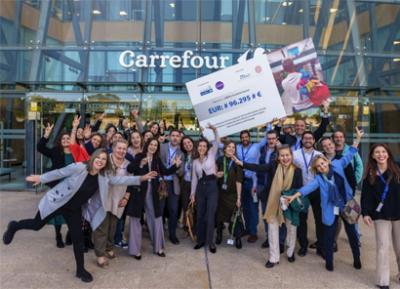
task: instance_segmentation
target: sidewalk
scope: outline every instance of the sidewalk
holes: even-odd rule
[[[352,265],[351,251],[343,230],[338,241],[339,252],[335,254],[335,272],[326,272],[323,260],[315,254],[315,250],[309,250],[309,254],[303,258],[296,256],[296,263],[289,264],[285,254],[281,255],[281,263],[272,269],[264,268],[268,249],[261,249],[261,244],[264,240],[263,227],[259,226],[259,239],[257,243],[249,245],[243,237],[243,249],[239,250],[226,244],[226,234],[224,238],[224,244],[217,247],[217,253],[213,254],[200,250],[196,251],[192,249],[194,245],[190,239],[184,238],[182,230],[178,232],[181,242],[179,246],[172,245],[167,238],[166,259],[152,254],[151,245],[147,239],[143,241],[142,260],[138,261],[128,255],[126,250],[117,249],[118,258],[110,261],[110,266],[103,269],[96,266],[94,252],[90,251],[85,256],[86,268],[94,275],[94,282],[86,284],[74,277],[75,271],[73,254],[71,246],[61,249],[56,248],[53,226],[45,226],[40,232],[22,231],[17,233],[12,244],[8,246],[0,244],[0,288],[52,288],[193,288],[271,288],[275,289],[300,288],[308,289],[317,288],[375,288],[375,248],[374,231],[360,223],[363,235],[361,251],[363,270],[355,270]],[[4,192],[0,193],[1,235],[10,219],[32,218],[37,210],[37,204],[41,196],[30,192]],[[400,288],[400,284],[394,280],[395,272],[395,261],[392,253],[391,260],[392,288]],[[314,236],[314,226],[310,223],[309,236]],[[63,237],[67,228],[63,225]],[[209,271],[207,270],[206,259],[208,259]]]

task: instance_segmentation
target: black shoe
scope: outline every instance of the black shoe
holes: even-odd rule
[[[317,243],[318,242],[316,242],[312,243],[309,247],[311,249],[317,249],[318,248]]]
[[[235,243],[237,249],[241,249],[242,247],[242,245],[241,238],[236,238]]]
[[[64,242],[63,242],[61,234],[57,234],[56,239],[56,246],[59,248],[64,248],[65,246]]]
[[[317,249],[317,252],[316,252],[318,256],[319,256],[323,259],[325,260],[325,256],[324,252],[320,249]]]
[[[218,246],[219,245],[222,243],[223,233],[223,227],[221,226],[220,225],[217,229],[215,242]]]
[[[334,271],[333,263],[326,263],[325,268],[326,266],[326,270],[330,271]]]
[[[359,270],[363,267],[362,266],[360,259],[359,258],[355,260],[354,259],[353,266],[354,268],[358,270]]]
[[[293,253],[294,254],[290,257],[288,257],[288,261],[291,263],[295,262],[295,254]]]
[[[214,254],[215,252],[216,254],[216,250],[217,250],[215,245],[213,244],[214,245],[209,245],[209,251]]]
[[[262,243],[261,248],[269,248],[269,240],[267,239]]]
[[[69,230],[66,235],[65,241],[65,245],[70,246],[68,245],[72,245],[72,242]]]
[[[389,286],[383,286],[377,285],[378,288],[383,289],[389,289]]]
[[[140,255],[131,255],[137,260],[141,260],[142,256]]]
[[[82,269],[82,270],[76,273],[76,277],[81,279],[84,282],[91,282],[93,281],[93,277],[92,277],[91,273],[90,273],[84,269]]]
[[[163,252],[157,252],[156,255],[158,255],[160,257],[166,257],[166,254]]]
[[[335,254],[338,250],[337,242],[334,242],[333,252],[334,250]]]
[[[178,238],[177,237],[173,237],[168,240],[170,240],[172,244],[177,245],[180,243]]]
[[[273,263],[274,262],[267,261],[267,263],[265,265],[266,268],[272,268],[276,265],[280,263],[279,262]]]
[[[88,253],[89,252],[89,248],[85,246],[84,247],[83,249],[84,253]]]
[[[298,252],[298,254],[301,258],[302,257],[306,256],[307,252],[307,247],[301,247]]]
[[[194,248],[196,250],[197,250],[203,247],[204,245],[204,243],[197,243]]]
[[[16,227],[17,223],[16,221],[10,221],[7,227],[7,229],[3,235],[3,243],[6,245],[10,244],[12,242],[14,235],[16,231]]]
[[[280,254],[284,253],[285,247],[285,245],[283,244],[279,244],[279,246]]]

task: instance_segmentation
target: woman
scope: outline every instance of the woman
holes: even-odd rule
[[[107,212],[105,218],[98,228],[93,233],[94,247],[97,258],[97,266],[102,267],[109,264],[107,258],[111,259],[115,258],[114,245],[114,238],[118,221],[122,216],[125,207],[130,196],[126,185],[109,185],[108,194],[105,206]],[[118,140],[113,143],[112,152],[110,155],[110,159],[113,175],[118,176],[128,176],[127,168],[129,161],[125,159],[125,157],[127,150],[127,141],[123,140]]]
[[[222,240],[224,224],[225,222],[230,223],[233,212],[241,207],[241,199],[243,176],[243,171],[241,167],[235,164],[233,158],[236,152],[236,144],[232,141],[227,141],[225,144],[223,149],[224,155],[217,160],[217,171],[219,194],[219,198],[217,210],[217,230],[216,243],[217,245],[221,244]],[[236,248],[242,248],[241,237],[236,236],[235,240]]]
[[[110,164],[106,150],[102,149],[97,149],[87,163],[75,163],[60,169],[51,171],[42,175],[32,175],[26,178],[27,181],[37,185],[41,183],[48,183],[52,181],[63,179],[60,183],[46,193],[39,203],[39,210],[34,218],[18,221],[11,221],[8,225],[7,229],[3,236],[3,242],[7,245],[11,243],[15,234],[18,230],[25,229],[38,231],[53,217],[60,214],[64,217],[71,235],[76,265],[76,277],[81,279],[84,282],[91,282],[93,279],[92,275],[84,269],[84,261],[83,238],[81,228],[81,224],[82,208],[85,217],[90,223],[93,230],[97,229],[106,216],[105,205],[104,201],[107,197],[109,184],[122,185],[138,185],[143,181],[156,177],[157,173],[153,171],[144,176],[138,177],[126,177],[110,176],[108,173]]]
[[[400,283],[400,170],[394,159],[392,152],[386,144],[376,144],[371,147],[362,188],[361,199],[362,214],[365,223],[370,227],[375,226],[376,248],[376,283],[378,287],[384,289],[389,288],[390,278],[390,239],[392,239],[393,247],[397,262],[399,273],[397,277]]]
[[[130,135],[129,144],[128,151],[127,149],[126,159],[127,159],[131,162],[133,162],[136,155],[137,155],[142,152],[143,142],[143,140],[141,134],[137,131],[133,131]]]
[[[335,159],[330,161],[323,155],[316,156],[312,161],[312,169],[316,174],[315,179],[305,186],[300,189],[297,193],[292,196],[287,197],[289,203],[299,196],[305,196],[309,194],[313,191],[319,188],[321,199],[322,216],[325,260],[326,262],[325,268],[329,271],[333,271],[333,250],[336,230],[338,219],[346,203],[353,198],[353,194],[352,189],[345,176],[344,168],[349,164],[354,156],[357,152],[357,147],[363,134],[356,126],[356,138],[353,145],[345,155],[339,160]],[[354,224],[350,224],[342,217],[341,217],[344,224],[346,233],[348,237],[352,251],[353,257],[353,267],[356,269],[361,269],[360,250],[358,244],[358,239],[356,229]]]
[[[216,253],[216,247],[214,243],[214,230],[215,216],[218,200],[218,191],[216,175],[216,157],[220,140],[217,131],[216,127],[209,125],[209,128],[213,130],[216,141],[211,145],[206,138],[200,139],[197,146],[197,150],[198,156],[193,161],[191,192],[191,200],[194,204],[196,200],[197,220],[196,224],[197,228],[197,243],[194,248],[196,250],[201,249],[204,245],[208,245],[211,253]]]
[[[167,169],[163,164],[159,156],[160,145],[157,139],[151,138],[145,145],[143,149],[143,153],[139,154],[135,159],[133,163],[129,164],[127,168],[128,172],[140,175],[152,171],[156,171],[160,177],[149,181],[141,183],[139,192],[131,197],[131,201],[127,208],[127,215],[130,216],[129,225],[129,252],[135,259],[140,260],[141,256],[142,226],[140,220],[143,209],[145,210],[147,224],[152,242],[153,246],[153,253],[161,257],[165,257],[165,244],[162,217],[161,202],[159,192],[160,183],[162,176],[174,174],[182,162],[178,157],[174,159],[171,167]]]
[[[147,143],[149,139],[154,138],[154,136],[152,132],[148,130],[147,130],[142,133],[143,143]]]
[[[261,172],[267,172],[270,177],[266,191],[268,192],[266,210],[264,217],[268,224],[268,239],[270,251],[269,254],[269,259],[265,265],[267,268],[271,268],[278,264],[280,257],[279,228],[284,222],[287,229],[287,241],[288,247],[287,252],[288,262],[295,262],[295,256],[294,252],[296,243],[296,233],[297,229],[295,220],[284,217],[280,202],[282,192],[300,188],[303,184],[302,173],[301,169],[295,166],[293,162],[293,153],[289,145],[283,145],[277,148],[277,162],[273,161],[267,164],[255,164],[243,163],[235,158],[235,161],[245,169]]]
[[[51,160],[52,165],[50,170],[58,169],[62,168],[74,162],[71,152],[69,148],[70,142],[70,137],[68,133],[62,133],[58,141],[58,145],[54,147],[50,148],[47,147],[47,143],[50,135],[54,126],[48,123],[43,136],[39,141],[37,145],[37,150],[45,156]],[[60,214],[49,221],[49,224],[53,224],[55,228],[56,238],[56,244],[58,248],[64,248],[65,245],[62,239],[61,230],[62,224],[66,224],[64,219]],[[53,181],[47,185],[51,188],[57,185],[58,181]],[[69,236],[67,233],[66,242],[68,244],[70,244]]]
[[[192,172],[192,168],[193,156],[195,148],[193,139],[188,136],[184,136],[181,141],[181,150],[184,154],[184,169],[181,187],[182,208],[183,214],[183,223],[186,229],[187,227],[186,220],[185,216],[189,205],[190,199],[191,188]]]

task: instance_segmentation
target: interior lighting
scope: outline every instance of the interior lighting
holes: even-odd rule
[[[298,10],[299,13],[303,13],[304,10],[302,8]]]
[[[172,8],[175,8],[175,4],[176,3],[172,2],[170,4],[169,2],[169,6]]]
[[[393,44],[396,45],[400,45],[400,40],[397,40],[393,41]]]
[[[336,13],[338,9],[336,8],[330,8],[330,13]]]
[[[286,22],[282,22],[282,25],[286,25],[287,23]]]
[[[96,9],[91,12],[95,15],[100,15],[101,13],[101,11]]]
[[[400,58],[394,58],[393,61],[396,62],[400,62]]]
[[[119,14],[121,16],[126,16],[129,14],[125,11],[120,11]]]
[[[286,6],[290,6],[294,3],[291,1],[284,1],[282,2],[282,6],[288,7]]]

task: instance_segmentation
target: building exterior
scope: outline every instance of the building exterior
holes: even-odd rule
[[[132,108],[138,107],[143,119],[165,119],[168,126],[178,126],[190,132],[196,132],[196,118],[184,85],[188,81],[234,63],[241,54],[250,48],[262,47],[268,51],[311,37],[317,50],[327,82],[333,95],[331,109],[336,126],[346,130],[350,140],[354,125],[362,126],[368,134],[362,147],[362,155],[365,160],[370,143],[388,142],[395,154],[400,155],[400,85],[400,1],[390,0],[162,0],[5,0],[0,2],[0,132],[1,168],[20,169],[21,175],[45,170],[45,161],[35,151],[35,145],[42,132],[43,123],[56,123],[54,131],[58,132],[71,122],[72,115],[79,112],[89,121],[102,111],[107,113],[105,121],[117,121],[119,117],[127,116]],[[305,113],[314,120],[316,110]],[[5,183],[8,176],[1,176],[1,182]]]

